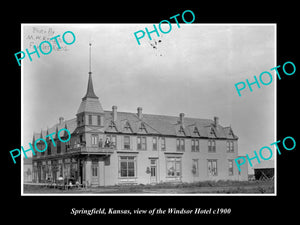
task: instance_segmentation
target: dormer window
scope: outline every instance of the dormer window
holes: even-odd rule
[[[124,132],[132,132],[129,122],[127,121],[124,126]]]
[[[111,121],[108,127],[112,130],[112,129],[117,130],[114,122],[112,121]]]
[[[183,126],[180,126],[179,130],[179,134],[184,135],[185,135],[185,132]]]
[[[198,129],[196,128],[198,127],[195,127],[193,132],[195,136],[196,135],[200,136],[199,133]]]
[[[92,115],[88,115],[89,126],[90,125],[92,125]]]
[[[145,126],[142,122],[139,128],[139,132],[143,132],[147,133]]]

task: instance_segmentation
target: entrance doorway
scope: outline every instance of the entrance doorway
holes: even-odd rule
[[[150,159],[150,183],[157,183],[157,159]]]
[[[92,174],[91,185],[94,186],[99,186],[99,169],[98,162],[96,161],[94,162],[92,162]]]

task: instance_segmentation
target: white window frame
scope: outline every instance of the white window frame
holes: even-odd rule
[[[128,150],[132,149],[131,148],[131,143],[130,136],[128,135],[124,135],[123,138],[123,149]],[[125,140],[127,137],[129,141],[127,144],[125,141]],[[124,147],[127,146],[128,146],[129,144],[129,147]]]
[[[182,176],[182,158],[180,157],[167,157],[166,160],[166,177],[169,178],[181,178]],[[172,167],[174,168],[173,171],[174,169],[174,173],[173,175],[169,173],[169,172]],[[175,165],[171,165],[173,166],[169,168],[170,163]],[[178,171],[177,165],[179,165],[179,169]],[[178,174],[179,171],[179,176]]]
[[[119,156],[119,178],[126,178],[124,179],[132,178],[136,178],[137,174],[137,157],[135,156]],[[128,172],[129,170],[128,166],[129,164],[127,163],[131,163],[133,162],[134,164],[134,175],[132,176],[128,176]],[[122,169],[121,165],[122,163],[126,163],[127,169],[126,167],[127,172],[127,176],[122,176]]]
[[[207,162],[207,167],[208,175],[211,176],[218,176],[218,170],[217,159],[208,159]],[[215,169],[214,166],[214,162],[215,164]]]

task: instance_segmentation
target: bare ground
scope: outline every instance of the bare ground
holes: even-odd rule
[[[200,194],[204,193],[213,194],[252,194],[250,193],[262,194],[266,193],[269,194],[274,193],[274,181],[270,180],[271,181],[207,181],[192,183],[180,183],[174,184],[166,183],[162,183],[154,185],[126,185],[118,186],[120,185],[105,187],[83,188],[74,188],[67,190],[60,189],[51,187],[47,187],[39,185],[24,184],[24,194],[92,194],[158,194]]]

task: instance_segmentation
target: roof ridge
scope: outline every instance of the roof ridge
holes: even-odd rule
[[[156,114],[147,113],[143,113],[143,117],[144,115],[147,116],[155,116],[168,117],[179,118],[179,116],[172,115]],[[212,121],[213,123],[213,120],[211,119],[198,118],[194,117],[184,117],[186,119],[190,119],[201,120]],[[130,114],[134,115],[138,113],[133,112],[117,111],[117,113],[121,113]],[[110,113],[113,111],[111,110],[104,110],[104,113]]]

